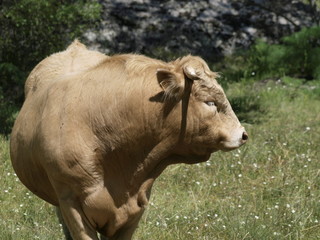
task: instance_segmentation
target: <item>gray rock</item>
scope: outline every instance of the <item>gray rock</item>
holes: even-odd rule
[[[263,38],[269,41],[276,42],[283,36],[308,26],[312,26],[312,11],[307,5],[299,1],[281,0],[283,1],[270,0],[266,1],[254,0],[173,0],[99,0],[103,7],[102,20],[98,28],[87,32],[84,36],[88,44],[93,47],[109,54],[121,52],[136,52],[155,57],[173,57],[188,53],[199,55],[208,60],[214,61],[226,54],[231,54],[238,48],[248,47],[258,38]]]

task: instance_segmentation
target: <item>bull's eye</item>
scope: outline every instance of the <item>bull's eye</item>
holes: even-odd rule
[[[214,102],[212,101],[208,101],[204,102],[209,106],[212,107],[216,106]]]

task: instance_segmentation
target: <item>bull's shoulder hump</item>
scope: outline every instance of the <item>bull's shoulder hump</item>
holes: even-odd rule
[[[67,48],[66,50],[69,51],[71,51],[75,50],[80,49],[86,50],[88,48],[77,39],[75,39]]]
[[[39,63],[32,71],[26,81],[25,86],[25,96],[29,95],[30,90],[34,90],[45,85],[49,82],[54,81],[63,77],[70,74],[74,74],[78,72],[85,72],[91,68],[95,67],[97,65],[102,61],[109,57],[102,53],[95,51],[88,50],[86,46],[77,40],[75,40],[72,44],[68,46],[66,50],[61,52],[55,53],[46,58]]]

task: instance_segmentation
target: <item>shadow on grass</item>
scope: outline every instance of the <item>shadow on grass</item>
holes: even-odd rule
[[[240,96],[238,97],[234,97],[229,99],[232,107],[240,122],[243,122],[251,124],[256,123],[260,123],[262,120],[263,115],[267,112],[266,111],[263,107],[261,103],[261,100],[255,96]]]
[[[14,105],[0,100],[0,134],[6,136],[8,136],[11,132],[14,122],[18,112],[18,108]]]

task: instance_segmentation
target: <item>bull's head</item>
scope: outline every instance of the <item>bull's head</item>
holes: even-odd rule
[[[248,136],[245,130],[234,113],[228,100],[222,88],[217,82],[218,74],[211,71],[206,63],[201,58],[192,56],[187,56],[171,63],[172,69],[158,69],[157,74],[158,81],[164,92],[165,102],[175,102],[177,106],[182,105],[182,114],[178,111],[181,117],[176,113],[170,114],[173,116],[170,120],[171,124],[178,124],[176,119],[180,119],[180,142],[179,146],[176,150],[178,155],[192,155],[203,156],[203,160],[207,160],[212,152],[220,150],[227,151],[235,149],[247,142]]]

